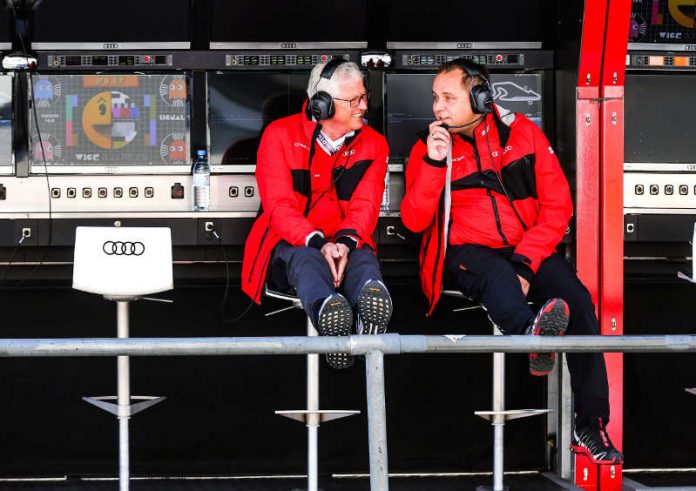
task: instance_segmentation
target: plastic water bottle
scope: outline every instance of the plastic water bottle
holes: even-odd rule
[[[390,210],[390,179],[389,170],[386,171],[385,178],[385,186],[382,199],[381,206],[381,211],[388,213]]]
[[[193,201],[194,211],[207,211],[209,207],[210,195],[210,168],[207,159],[207,152],[204,148],[197,150],[197,157],[194,163],[192,171],[193,197]]]

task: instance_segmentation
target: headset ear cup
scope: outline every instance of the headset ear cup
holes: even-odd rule
[[[482,114],[490,112],[493,101],[492,92],[488,84],[479,84],[481,85],[476,85],[471,88],[471,101],[472,111],[477,114]]]
[[[309,111],[315,120],[319,121],[331,118],[335,112],[333,104],[333,99],[327,92],[319,91],[309,100],[308,107]]]

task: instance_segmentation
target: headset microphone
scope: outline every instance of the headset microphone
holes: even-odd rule
[[[449,125],[445,123],[439,126],[445,129],[445,130],[456,129],[465,128],[470,126],[482,120],[485,116],[485,114],[482,114],[473,120],[463,125]]]

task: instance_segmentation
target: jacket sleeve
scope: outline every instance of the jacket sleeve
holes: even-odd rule
[[[281,143],[285,139],[279,134],[282,130],[272,123],[265,130],[261,140],[257,156],[256,178],[263,210],[269,215],[270,228],[284,240],[293,246],[304,246],[307,236],[315,231],[314,225],[303,215],[303,209],[294,192],[291,169]]]
[[[355,240],[355,245],[360,248],[367,237],[373,234],[379,217],[380,208],[384,192],[389,150],[386,141],[380,135],[380,141],[373,161],[370,165],[351,196],[345,211],[345,216],[339,225],[335,236],[340,239],[342,237],[350,237]]]
[[[446,174],[446,160],[434,161],[427,156],[427,147],[420,139],[413,147],[406,168],[405,178],[406,182],[406,192],[401,204],[402,223],[410,230],[414,232],[422,232],[433,222],[445,184]]]
[[[516,247],[512,260],[522,263],[535,274],[541,263],[552,254],[564,235],[573,212],[568,182],[553,150],[545,136],[538,128],[533,127],[532,134],[535,156],[535,168],[536,188],[539,208],[536,221],[524,234],[521,241]]]

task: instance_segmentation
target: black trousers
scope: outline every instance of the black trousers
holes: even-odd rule
[[[485,307],[490,318],[505,334],[522,334],[537,314],[528,304],[530,300],[538,310],[548,300],[555,297],[564,299],[570,308],[569,324],[566,333],[570,335],[599,335],[599,325],[594,306],[589,293],[565,259],[554,253],[541,264],[531,284],[526,299],[522,291],[519,280],[509,259],[513,248],[494,249],[477,245],[448,246],[445,262],[445,283],[448,288],[455,288]],[[567,357],[575,403],[576,425],[580,427],[589,425],[596,426],[600,417],[605,425],[609,419],[608,385],[605,361],[602,353],[569,353]]]
[[[274,251],[270,266],[270,280],[271,286],[282,291],[286,291],[294,288],[303,305],[304,310],[316,327],[320,307],[326,298],[337,292],[334,284],[329,265],[317,249],[309,247],[294,247],[285,242],[280,242]],[[350,253],[343,281],[338,290],[355,310],[362,287],[370,280],[377,280],[382,281],[378,258],[369,247],[355,249]]]

